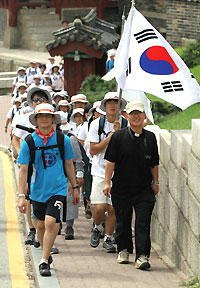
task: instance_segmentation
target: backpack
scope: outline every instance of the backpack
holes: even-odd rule
[[[58,147],[59,150],[61,155],[61,159],[63,160],[63,167],[65,176],[67,177],[66,170],[65,172],[64,157],[64,135],[61,131],[57,130],[57,144],[53,145],[46,146],[42,147],[36,147],[33,139],[32,134],[30,134],[25,137],[25,141],[26,141],[29,147],[30,153],[30,161],[29,166],[32,166],[35,160],[35,151],[38,150],[42,150],[42,157],[44,168],[45,170],[46,168],[45,156],[44,151],[46,150]]]
[[[99,120],[99,127],[98,132],[99,138],[99,142],[101,142],[101,134],[103,133],[105,136],[106,134],[104,130],[105,121],[106,117],[105,115],[104,115],[100,117]],[[127,127],[128,123],[127,119],[123,117],[120,119],[122,119],[121,126],[122,129],[126,127]]]
[[[84,172],[86,173],[88,171],[89,167],[89,159],[82,144],[76,139],[78,143],[79,147],[81,152],[82,160],[84,163]],[[76,136],[72,133],[69,131],[65,132],[67,133],[63,133],[66,135],[70,138],[72,136],[74,136],[76,138]]]

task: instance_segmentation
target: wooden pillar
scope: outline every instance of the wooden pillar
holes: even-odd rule
[[[56,10],[56,13],[59,14],[59,19],[61,19],[61,0],[56,0],[55,2],[56,8],[55,6]]]
[[[103,5],[104,0],[97,0],[97,17],[101,19],[105,18],[104,17],[104,3]]]
[[[74,59],[65,57],[64,60],[64,89],[69,92],[68,93],[70,97],[76,94],[80,91],[82,82],[84,81],[87,76],[91,74],[95,74],[95,58],[85,58],[87,59],[81,58],[81,60],[79,61],[74,61]]]
[[[17,4],[18,0],[8,0],[8,26],[11,27],[16,27],[17,25]]]

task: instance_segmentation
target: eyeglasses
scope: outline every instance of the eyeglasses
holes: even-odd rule
[[[46,99],[44,98],[36,98],[31,100],[36,103],[39,101],[41,103],[46,101]]]

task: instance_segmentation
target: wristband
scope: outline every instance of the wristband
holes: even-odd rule
[[[84,177],[84,173],[81,171],[77,171],[76,176],[76,178],[83,178]]]
[[[18,197],[25,197],[25,194],[18,194]]]
[[[79,187],[78,183],[77,185],[73,186],[72,187],[73,190],[76,189],[80,188]]]

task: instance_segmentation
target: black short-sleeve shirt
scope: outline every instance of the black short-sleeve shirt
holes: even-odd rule
[[[157,143],[156,139],[155,134],[151,132],[144,129],[142,133],[139,137],[136,137],[134,132],[128,127],[114,133],[108,145],[105,155],[105,159],[111,162],[115,162],[114,175],[111,182],[113,183],[112,190],[113,192],[122,195],[126,190],[126,193],[137,193],[141,190],[151,186],[152,179],[152,175],[150,169],[158,165],[159,165],[159,160]]]

